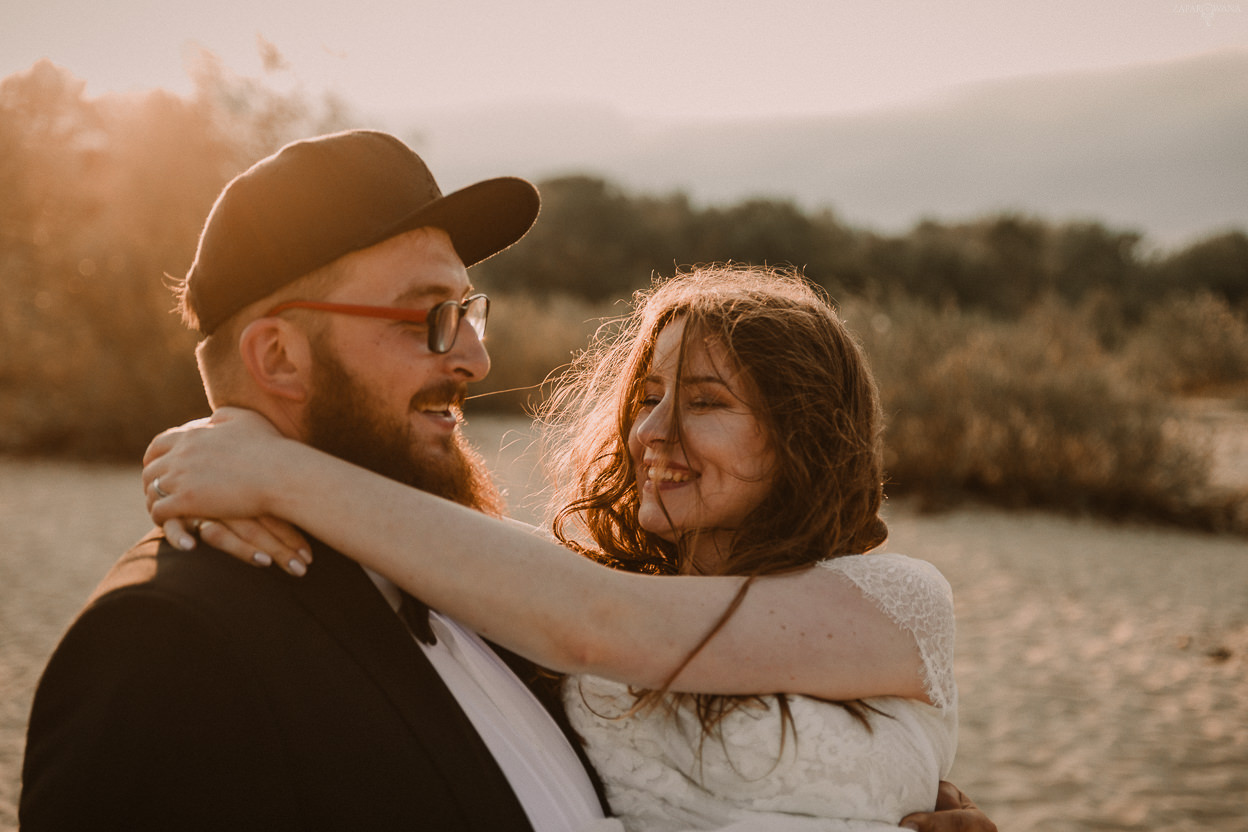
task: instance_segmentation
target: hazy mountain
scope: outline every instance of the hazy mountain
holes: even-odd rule
[[[484,176],[511,173],[537,178],[572,172],[596,173],[634,190],[664,193],[679,189],[704,202],[734,201],[752,195],[791,198],[808,207],[828,206],[852,224],[900,231],[924,216],[955,220],[1003,209],[1020,210],[1052,219],[1091,218],[1145,232],[1153,242],[1169,245],[1232,226],[1248,228],[1248,50],[1232,50],[1179,62],[1106,71],[1020,78],[964,88],[918,106],[857,114],[771,120],[646,124],[602,108],[551,105],[484,112],[410,114],[401,119],[416,131],[411,137],[446,186],[455,187]]]

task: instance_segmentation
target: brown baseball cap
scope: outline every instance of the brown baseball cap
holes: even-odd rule
[[[344,256],[421,226],[445,229],[465,267],[479,263],[517,242],[535,222],[541,204],[537,190],[529,181],[511,177],[488,179],[444,196],[421,157],[392,135],[376,131],[354,130],[293,142],[234,178],[219,195],[202,230],[194,262],[185,277],[184,291],[198,330],[207,335],[240,310],[297,279]]]

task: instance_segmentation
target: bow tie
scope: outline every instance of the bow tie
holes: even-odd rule
[[[429,617],[429,607],[406,592],[400,591],[401,602],[398,611],[399,616],[406,626],[413,637],[425,644],[432,645],[437,643],[437,639],[431,628]]]

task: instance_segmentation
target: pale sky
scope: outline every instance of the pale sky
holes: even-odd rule
[[[164,88],[187,93],[186,57],[201,46],[220,56],[228,68],[243,75],[259,74],[258,36],[272,43],[288,60],[291,76],[310,92],[336,91],[360,114],[570,103],[610,108],[624,115],[668,119],[809,115],[874,109],[914,103],[984,80],[1161,62],[1248,44],[1248,1],[1187,3],[1170,0],[856,0],[609,0],[406,0],[0,0],[0,77],[22,70],[47,56],[88,82],[87,95]]]

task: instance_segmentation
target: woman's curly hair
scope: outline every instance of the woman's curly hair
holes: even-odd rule
[[[635,295],[633,314],[604,326],[562,379],[541,413],[546,454],[551,470],[554,535],[564,544],[617,569],[669,576],[692,571],[681,542],[670,542],[640,527],[637,475],[627,442],[638,412],[657,337],[666,325],[680,319],[685,325],[681,355],[700,342],[718,343],[745,379],[775,458],[772,487],[761,503],[739,522],[718,574],[753,577],[801,570],[828,558],[867,552],[883,543],[888,533],[880,514],[883,501],[882,421],[876,385],[861,347],[842,323],[824,293],[793,270],[715,264],[683,271]],[[686,694],[696,702],[706,731],[741,703],[758,698]],[[667,695],[663,690],[639,693],[639,704],[654,702]],[[749,587],[748,582],[707,640],[730,615]],[[863,702],[843,703],[865,723]]]

